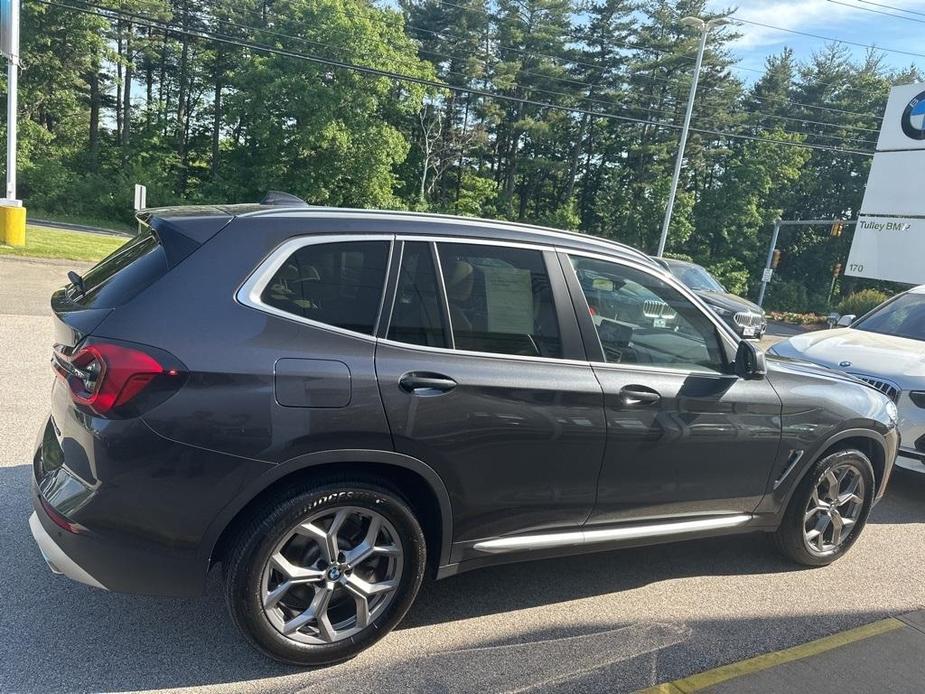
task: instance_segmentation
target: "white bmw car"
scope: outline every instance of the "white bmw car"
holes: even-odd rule
[[[845,327],[802,334],[772,346],[768,352],[779,356],[807,361],[847,372],[865,381],[890,397],[897,404],[902,441],[896,465],[925,474],[925,284],[897,295]]]

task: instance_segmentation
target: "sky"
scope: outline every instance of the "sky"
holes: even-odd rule
[[[710,0],[708,6],[713,12],[738,7],[733,16],[774,26],[878,47],[921,54],[921,58],[892,52],[885,53],[886,64],[899,68],[914,64],[925,69],[925,43],[921,40],[925,32],[925,0],[840,0],[836,2],[825,0]],[[826,44],[822,40],[747,24],[735,28],[743,36],[732,45],[734,53],[741,59],[740,67],[762,69],[766,57],[788,47],[794,49],[796,58],[803,61]],[[861,57],[866,49],[858,46],[846,46]],[[877,14],[868,10],[907,17],[903,19]],[[739,76],[750,81],[748,71]],[[910,11],[904,12],[883,5]]]

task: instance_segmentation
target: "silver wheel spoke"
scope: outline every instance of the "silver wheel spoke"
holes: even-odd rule
[[[296,531],[316,541],[321,549],[324,559],[329,563],[337,561],[339,552],[338,543],[338,533],[349,514],[348,509],[341,509],[337,511],[329,529],[326,531],[313,523],[302,523]]]
[[[818,506],[813,506],[812,508],[808,509],[804,517],[804,523],[805,523],[811,520],[820,513],[825,511],[825,508]]]
[[[843,528],[844,526],[841,515],[837,511],[833,511],[831,516],[832,534],[832,544],[836,547],[841,544]]]
[[[854,493],[846,493],[841,495],[840,495],[835,504],[836,507],[841,507],[851,502],[857,503],[859,504],[863,503],[863,499]]]
[[[265,594],[263,604],[265,609],[269,609],[275,606],[282,597],[289,589],[293,585],[291,581],[285,581],[272,590]]]
[[[384,581],[373,583],[368,582],[353,575],[347,577],[345,585],[347,589],[368,599],[378,594],[395,590],[398,586],[398,581]]]
[[[334,589],[326,585],[317,588],[311,603],[307,609],[297,616],[286,622],[283,627],[283,633],[288,635],[294,633],[313,620],[317,622],[319,634],[327,641],[333,640],[334,634],[329,621],[327,619],[327,607]]]
[[[270,557],[270,564],[287,578],[289,583],[303,583],[321,580],[324,576],[324,572],[309,568],[298,566],[287,560],[279,551]]]

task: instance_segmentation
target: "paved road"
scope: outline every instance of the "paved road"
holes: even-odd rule
[[[887,498],[878,506],[863,537],[848,556],[830,568],[799,571],[774,554],[763,537],[753,536],[683,543],[487,569],[426,586],[402,626],[367,653],[344,665],[307,672],[275,665],[253,652],[236,634],[224,611],[216,575],[202,599],[176,600],[102,593],[48,573],[27,528],[29,469],[33,440],[45,414],[51,375],[47,360],[53,335],[45,304],[17,295],[16,288],[47,293],[62,281],[65,268],[0,258],[0,366],[0,664],[0,692],[179,690],[214,692],[463,692],[482,691],[623,692],[679,677],[771,650],[787,647],[843,629],[925,606],[925,479],[899,471]]]

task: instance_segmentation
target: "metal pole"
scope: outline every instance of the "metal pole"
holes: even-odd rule
[[[657,252],[657,257],[662,257],[666,244],[668,231],[673,213],[673,208],[680,176],[692,112],[699,79],[699,75],[710,26],[705,22],[702,27],[700,44],[695,64],[691,86],[679,144],[667,205]]]
[[[777,218],[774,223],[774,227],[766,261],[765,270],[770,269],[773,257],[773,253],[776,247],[782,220]],[[762,307],[768,282],[762,279],[758,300],[757,302],[759,307]]]
[[[18,91],[18,62],[17,58],[10,58],[8,62],[7,134],[6,181],[6,201],[16,201],[16,172],[17,150],[17,113]]]

